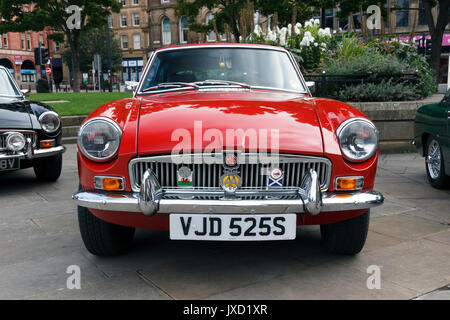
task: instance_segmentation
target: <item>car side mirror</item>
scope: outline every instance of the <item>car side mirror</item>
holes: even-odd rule
[[[308,88],[312,95],[315,91],[315,82],[313,81],[306,81],[306,84]]]
[[[20,90],[23,96],[28,97],[30,94],[30,90],[28,89],[22,89]]]
[[[132,81],[125,81],[126,89],[133,92],[133,96],[139,84],[138,82]]]

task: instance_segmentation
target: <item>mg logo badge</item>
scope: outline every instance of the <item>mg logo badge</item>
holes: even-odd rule
[[[237,157],[236,155],[232,153],[227,153],[225,157],[225,164],[230,167],[232,167],[236,166],[237,162]]]

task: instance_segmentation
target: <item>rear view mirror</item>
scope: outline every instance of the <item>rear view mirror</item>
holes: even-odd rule
[[[126,89],[133,92],[134,95],[135,91],[137,88],[139,84],[138,82],[132,81],[125,81]]]
[[[30,94],[30,90],[28,89],[22,89],[20,90],[23,96],[28,97]]]

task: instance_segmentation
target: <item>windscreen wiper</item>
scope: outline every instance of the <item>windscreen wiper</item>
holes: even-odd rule
[[[162,82],[164,83],[160,83],[157,85],[143,89],[141,92],[146,92],[159,89],[164,89],[179,88],[186,87],[194,89],[198,89],[199,87],[198,85],[194,83],[176,82]]]
[[[218,86],[222,85],[226,85],[239,86],[243,88],[250,89],[251,89],[251,86],[247,84],[238,82],[223,80],[206,80],[202,81],[194,82],[193,84],[200,86],[207,85],[211,85],[213,86],[218,85]]]

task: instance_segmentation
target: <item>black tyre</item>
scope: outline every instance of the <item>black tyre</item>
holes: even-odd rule
[[[87,250],[94,255],[105,257],[114,256],[124,253],[131,247],[135,231],[135,228],[127,227],[109,223],[100,219],[95,216],[86,208],[78,206],[78,219],[81,236]]]
[[[60,154],[58,155],[34,160],[33,166],[36,177],[41,181],[56,181],[60,176],[62,168],[62,155]]]
[[[443,189],[449,185],[450,179],[445,173],[444,162],[444,158],[440,144],[438,140],[433,136],[429,136],[426,142],[425,147],[425,164],[428,180],[432,187],[439,189]]]
[[[355,255],[361,251],[365,243],[367,236],[369,226],[370,210],[357,217],[331,224],[321,225],[320,227],[322,239],[322,242],[328,251],[339,254]]]

